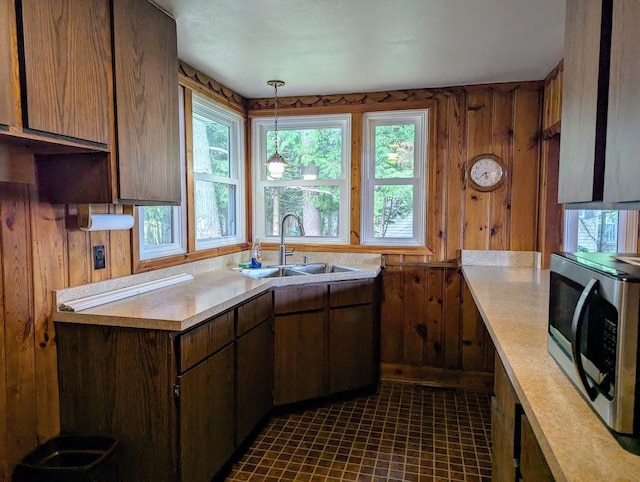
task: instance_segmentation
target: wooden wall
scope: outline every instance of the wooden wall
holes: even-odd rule
[[[58,387],[55,336],[51,317],[52,291],[58,289],[131,274],[129,231],[96,232],[87,233],[73,228],[75,207],[44,204],[38,201],[37,189],[32,185],[13,183],[0,183],[0,284],[3,295],[0,300],[0,481],[8,480],[12,466],[36,446],[59,432]],[[106,269],[94,270],[91,263],[91,247],[100,244],[106,246]],[[121,212],[122,207],[103,207],[103,212]]]
[[[438,384],[483,387],[491,386],[494,349],[456,263],[460,249],[515,250],[536,250],[540,155],[540,119],[541,91],[535,83],[517,86],[492,86],[470,89],[450,95],[439,94],[435,105],[436,137],[435,155],[431,158],[428,209],[428,244],[433,256],[387,255],[383,279],[381,355],[383,376],[416,379]],[[468,160],[481,153],[492,153],[500,156],[508,169],[503,185],[491,193],[478,192],[466,185],[465,176]]]
[[[456,379],[462,373],[480,374],[480,385],[486,386],[494,352],[455,263],[460,249],[536,249],[539,154],[540,94],[541,82],[433,90],[418,95],[423,105],[425,96],[433,102],[430,147],[427,244],[430,254],[389,253],[383,275],[384,297],[382,308],[382,359],[386,373],[451,384],[467,385],[469,378]],[[51,318],[51,290],[127,275],[132,272],[130,232],[83,232],[73,228],[74,206],[58,206],[39,203],[35,185],[0,182],[0,315],[0,481],[6,480],[14,464],[37,445],[59,432],[55,335]],[[506,183],[493,193],[481,193],[466,189],[464,175],[468,159],[480,153],[499,154],[507,165]],[[417,91],[347,96],[347,102],[393,102],[409,109]],[[103,270],[92,270],[91,247],[103,243],[107,253],[107,267]],[[115,212],[123,208],[113,206],[103,208]],[[321,105],[327,99],[318,96]]]

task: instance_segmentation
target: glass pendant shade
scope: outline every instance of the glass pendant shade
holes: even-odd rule
[[[284,172],[286,165],[285,161],[279,153],[276,150],[267,161],[266,164],[268,170],[271,177],[275,179],[281,178]]]

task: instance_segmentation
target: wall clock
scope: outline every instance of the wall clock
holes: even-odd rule
[[[502,163],[499,157],[492,154],[482,154],[473,158],[469,163],[467,174],[467,178],[471,186],[476,190],[484,192],[491,191],[499,187],[503,181],[505,173]]]

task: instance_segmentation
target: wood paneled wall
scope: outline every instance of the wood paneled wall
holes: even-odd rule
[[[382,360],[392,372],[448,383],[462,372],[490,372],[493,349],[455,263],[460,249],[536,249],[539,154],[540,82],[433,90],[419,97],[423,106],[425,97],[433,101],[430,143],[427,246],[433,255],[389,255],[383,276],[384,296],[382,311]],[[59,417],[55,336],[51,318],[52,290],[131,274],[131,244],[129,231],[86,233],[73,228],[75,206],[40,204],[35,185],[0,182],[0,305],[0,481],[7,480],[14,464],[37,445],[59,432]],[[493,193],[479,193],[466,188],[465,175],[468,160],[480,152],[500,155],[507,166],[506,182]],[[416,91],[401,93],[351,95],[345,102],[393,102],[409,109]],[[104,243],[107,255],[107,269],[92,270],[92,246]],[[122,207],[104,207],[105,211],[116,212]]]
[[[55,336],[51,315],[53,290],[131,274],[130,243],[130,231],[84,232],[73,228],[75,220],[75,206],[64,206],[39,203],[36,186],[16,183],[0,183],[0,284],[3,295],[0,302],[0,481],[8,480],[13,466],[38,444],[59,433],[59,409]],[[92,246],[104,244],[106,252],[106,269],[94,270],[92,266]],[[102,212],[122,212],[122,206],[104,206]]]
[[[460,249],[515,250],[537,250],[540,145],[541,90],[535,84],[525,84],[514,89],[495,86],[473,89],[451,95],[439,94],[435,107],[435,153],[430,160],[430,172],[428,216],[428,244],[433,256],[387,255],[383,279],[383,298],[381,320],[381,355],[383,375],[460,386],[490,387],[491,377],[485,375],[493,370],[494,349],[467,288],[455,263]],[[481,153],[491,153],[500,156],[507,167],[506,179],[502,186],[490,193],[478,192],[467,186],[465,176],[468,160]],[[437,263],[451,263],[450,267],[442,267]],[[472,372],[470,378],[459,372]]]

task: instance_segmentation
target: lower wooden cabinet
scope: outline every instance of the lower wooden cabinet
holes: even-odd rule
[[[373,385],[376,381],[378,360],[374,333],[377,326],[375,298],[376,284],[374,280],[337,282],[325,285],[296,286],[274,290],[275,328],[275,355],[274,405],[282,405],[307,400]]]
[[[492,439],[492,480],[503,482],[513,482],[517,481],[516,458],[516,428],[515,424],[516,414],[519,409],[518,399],[502,364],[497,355],[495,359],[494,384],[495,397],[492,398],[491,405]]]
[[[554,478],[541,450],[528,419],[524,413],[520,418],[520,466],[521,480],[528,482],[540,482],[553,481]]]
[[[269,412],[273,405],[273,356],[274,346],[272,317],[270,307],[267,319],[237,339],[236,345],[237,355],[237,371],[236,375],[237,385],[237,408],[236,441],[239,446],[250,434],[256,426]],[[271,293],[268,293],[270,299]]]
[[[274,405],[281,405],[319,397],[325,394],[324,386],[325,318],[325,311],[313,311],[313,312],[289,314],[275,317],[275,368],[274,391]]]
[[[374,333],[377,329],[376,285],[372,280],[291,287],[263,293],[184,332],[64,323],[56,323],[62,434],[111,435],[120,441],[119,481],[210,481],[276,404],[282,405],[372,385],[377,379],[377,352]]]
[[[234,346],[230,344],[178,377],[179,397],[179,426],[180,472],[182,481],[201,482],[209,482],[232,455],[235,449],[234,432],[234,388],[235,384],[234,363]]]
[[[550,482],[554,479],[527,418],[499,357],[495,356],[495,368],[494,391],[496,396],[492,398],[491,407],[492,439],[492,480],[498,482],[513,482],[517,481],[532,482]]]
[[[329,393],[336,393],[374,384],[375,366],[373,336],[373,310],[371,304],[367,305],[346,307],[331,309],[329,319]]]
[[[70,434],[111,435],[120,441],[119,463],[120,481],[210,481],[231,457],[238,446],[272,407],[273,345],[271,292],[268,292],[183,332],[63,323],[56,323],[61,411],[61,432]]]

